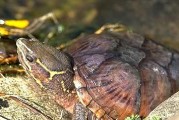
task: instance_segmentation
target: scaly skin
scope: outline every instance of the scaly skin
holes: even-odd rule
[[[111,33],[93,34],[79,39],[66,49],[66,52],[60,51],[50,46],[42,44],[38,41],[23,39],[17,39],[18,57],[22,65],[30,76],[34,78],[41,87],[49,91],[55,92],[54,98],[59,104],[72,113],[74,106],[79,101],[85,107],[90,110],[100,119],[106,119],[104,120],[115,119],[122,120],[126,117],[132,114],[139,114],[144,117],[160,103],[169,97],[179,89],[179,54],[151,41],[146,39],[138,34],[125,32],[126,33]]]

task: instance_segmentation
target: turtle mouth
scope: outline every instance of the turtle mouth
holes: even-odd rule
[[[17,50],[18,58],[21,65],[27,72],[29,68],[26,62],[25,64],[25,61],[24,61],[22,52],[18,49]]]
[[[30,70],[30,66],[28,64],[28,60],[27,62],[25,55],[26,57],[26,53],[28,53],[29,49],[28,48],[25,44],[24,42],[27,41],[26,39],[22,38],[18,39],[16,42],[17,48],[17,52],[19,61],[22,65],[22,66],[26,71]]]

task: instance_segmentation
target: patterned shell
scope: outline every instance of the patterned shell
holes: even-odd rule
[[[126,117],[132,114],[139,114],[144,117],[160,103],[166,99],[179,89],[177,86],[179,86],[179,82],[177,81],[179,78],[179,54],[172,52],[150,40],[147,40],[143,37],[137,34],[129,32],[123,33],[105,33],[97,35],[95,34],[80,38],[74,42],[72,46],[67,49],[67,52],[73,56],[75,64],[75,75],[74,82],[76,89],[80,102],[94,113],[98,118],[109,119],[115,119],[122,120]]]

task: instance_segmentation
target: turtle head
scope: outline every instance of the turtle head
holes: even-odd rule
[[[29,40],[24,38],[21,38],[16,41],[18,56],[19,60],[26,72],[34,79],[35,79],[38,84],[42,87],[51,90],[60,94],[64,93],[69,92],[74,89],[73,80],[74,73],[73,68],[73,59],[70,55],[55,48],[51,46],[46,45],[36,40],[32,39]]]

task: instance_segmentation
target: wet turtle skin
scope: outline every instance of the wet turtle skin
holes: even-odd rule
[[[138,34],[130,32],[126,32],[122,33],[110,33],[94,34],[87,36],[79,38],[75,43],[65,50],[73,57],[75,65],[75,71],[74,82],[78,96],[79,100],[85,107],[93,112],[98,118],[103,119],[115,119],[122,120],[128,116],[132,114],[139,114],[144,117],[159,104],[163,101],[169,97],[179,89],[179,54],[164,47],[150,40],[148,40],[142,36]]]

